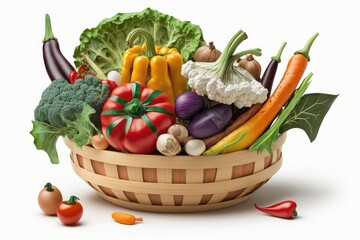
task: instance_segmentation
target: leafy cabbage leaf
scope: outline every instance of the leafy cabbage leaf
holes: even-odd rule
[[[297,105],[294,109],[290,114],[286,120],[280,127],[280,134],[285,132],[293,128],[299,128],[305,131],[311,142],[313,142],[316,138],[322,122],[325,116],[334,102],[338,95],[334,95],[322,93],[314,93],[310,94],[307,94],[302,97]]]
[[[147,8],[141,12],[125,13],[119,13],[109,19],[104,19],[94,28],[84,30],[80,37],[80,45],[76,47],[74,52],[75,64],[77,67],[81,65],[88,65],[84,58],[84,54],[91,59],[102,72],[105,76],[111,70],[121,71],[122,67],[122,60],[124,52],[129,47],[126,41],[126,37],[129,32],[136,28],[143,28],[152,34],[155,41],[155,45],[177,48],[180,52],[185,62],[193,57],[195,50],[199,47],[205,44],[201,28],[197,25],[195,25],[188,21],[183,21],[150,8]]]

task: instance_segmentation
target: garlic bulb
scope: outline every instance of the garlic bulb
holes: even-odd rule
[[[257,81],[260,81],[261,67],[260,63],[256,60],[254,59],[253,55],[249,54],[243,59],[239,59],[238,64],[239,67],[243,68],[249,72]]]
[[[181,148],[180,144],[175,138],[173,135],[166,133],[165,134],[161,134],[158,138],[156,144],[157,150],[162,154],[168,156],[174,156],[180,153],[181,152]]]
[[[194,56],[194,60],[197,62],[215,62],[220,56],[221,55],[221,51],[217,50],[215,47],[213,42],[209,42],[209,44],[204,46],[199,47],[195,52]]]

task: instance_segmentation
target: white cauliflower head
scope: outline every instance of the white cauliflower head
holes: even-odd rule
[[[189,86],[193,89],[200,95],[206,95],[211,100],[230,105],[233,104],[238,108],[249,107],[254,104],[264,102],[267,98],[268,90],[261,85],[261,83],[254,79],[251,74],[244,69],[236,66],[234,61],[247,54],[259,56],[261,55],[261,49],[250,49],[234,54],[235,50],[241,42],[247,38],[246,33],[240,30],[229,41],[220,57],[214,62],[197,62],[189,61],[182,65],[182,75],[187,78]]]
[[[188,72],[188,82],[191,88],[195,89],[198,94],[202,96],[205,95],[211,100],[230,105],[234,103],[237,108],[249,107],[254,104],[264,102],[267,98],[268,90],[262,86],[260,82],[256,81],[252,76],[250,78],[248,75],[244,76],[243,72],[245,70],[234,67],[236,72],[241,73],[232,77],[231,83],[226,84],[222,79],[217,79],[215,72],[207,71],[203,71],[202,69],[196,68],[193,69]]]

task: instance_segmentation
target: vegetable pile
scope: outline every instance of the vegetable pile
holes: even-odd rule
[[[52,163],[59,163],[56,146],[59,135],[71,139],[80,148],[87,145],[99,150],[117,151],[132,154],[160,154],[168,156],[183,155],[197,156],[222,154],[242,150],[272,153],[271,145],[282,134],[292,128],[299,128],[304,130],[311,142],[315,140],[321,124],[337,95],[318,93],[305,94],[314,73],[309,73],[303,78],[310,58],[308,53],[319,33],[310,37],[304,48],[296,52],[288,62],[287,67],[278,85],[272,90],[276,75],[286,43],[282,43],[277,53],[270,61],[264,72],[259,60],[262,53],[261,48],[241,49],[241,43],[249,37],[243,30],[237,30],[224,49],[216,49],[213,41],[205,42],[200,27],[188,21],[182,21],[152,9],[148,8],[141,12],[129,13],[119,13],[111,18],[102,20],[95,28],[84,30],[80,37],[80,44],[74,50],[75,68],[61,53],[59,41],[54,37],[49,15],[45,15],[45,36],[43,42],[43,52],[44,62],[51,84],[44,90],[38,105],[35,109],[32,134],[36,148],[47,153]]]

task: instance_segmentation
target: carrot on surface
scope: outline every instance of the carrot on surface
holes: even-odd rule
[[[308,41],[303,49],[296,52],[289,61],[283,76],[279,84],[260,110],[251,118],[245,123],[225,137],[209,149],[202,154],[205,155],[215,155],[221,153],[226,153],[246,149],[264,132],[276,117],[282,108],[290,98],[294,92],[305,71],[307,64],[310,59],[308,54],[312,44],[318,35],[316,32]]]
[[[137,218],[131,214],[119,212],[115,212],[113,213],[112,214],[112,218],[117,222],[122,224],[131,225],[135,224],[138,221],[143,221],[143,218]]]

